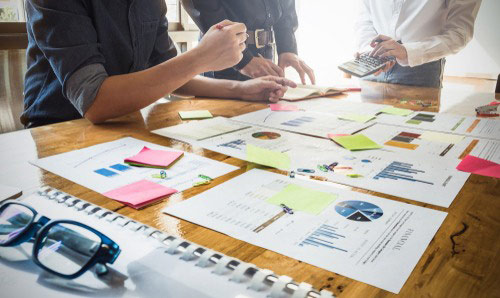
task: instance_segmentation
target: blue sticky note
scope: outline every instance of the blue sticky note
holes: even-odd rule
[[[103,176],[107,177],[111,177],[117,175],[119,175],[115,172],[104,168],[100,169],[93,171]]]
[[[130,167],[122,164],[116,164],[109,167],[122,172],[132,169]]]

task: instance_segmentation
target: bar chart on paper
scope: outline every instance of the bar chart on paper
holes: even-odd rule
[[[422,170],[415,169],[413,164],[394,161],[388,166],[375,176],[373,179],[377,180],[381,179],[400,180],[404,180],[412,182],[422,183],[431,185],[435,184],[432,182],[421,180],[414,178],[420,173],[426,173]]]
[[[299,244],[300,247],[309,246],[320,247],[347,252],[347,250],[336,246],[335,242],[339,239],[347,237],[338,233],[337,232],[337,228],[329,225],[323,224]]]

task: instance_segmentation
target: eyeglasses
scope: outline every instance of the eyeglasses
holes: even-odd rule
[[[69,279],[77,278],[90,269],[94,267],[98,275],[105,275],[108,271],[106,264],[113,264],[120,253],[120,248],[116,243],[98,231],[84,224],[70,220],[58,220],[52,221],[45,216],[41,216],[30,206],[16,202],[8,202],[0,205],[0,247],[7,247],[16,246],[26,242],[34,241],[32,257],[35,263],[42,268],[58,276]]]

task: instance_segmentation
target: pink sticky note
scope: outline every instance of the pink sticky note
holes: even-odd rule
[[[500,105],[500,101],[493,101],[488,104],[489,106],[493,106]]]
[[[140,208],[149,204],[160,198],[177,192],[177,190],[168,187],[146,180],[140,180],[140,181],[120,187],[116,189],[107,192],[102,195],[108,197],[136,209]]]
[[[296,111],[300,109],[295,105],[287,104],[270,104],[270,107],[272,111]]]
[[[467,155],[456,168],[458,170],[471,173],[480,175],[485,176],[500,178],[500,164],[495,163],[484,159],[469,155]]]
[[[178,159],[183,156],[184,152],[157,150],[153,150],[145,147],[136,155],[125,159],[125,162],[129,163],[140,164],[148,166],[159,167],[167,167]]]
[[[347,136],[351,135],[349,134],[328,134],[328,138],[332,139],[336,137]]]

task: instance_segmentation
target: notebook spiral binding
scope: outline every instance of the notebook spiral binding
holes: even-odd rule
[[[279,276],[270,270],[258,268],[254,265],[222,254],[177,237],[165,233],[147,225],[138,222],[129,218],[70,195],[56,189],[47,186],[39,189],[37,194],[48,199],[86,213],[90,216],[94,216],[125,228],[137,233],[140,233],[147,238],[152,237],[167,247],[165,252],[173,255],[180,254],[179,259],[185,261],[192,261],[197,260],[196,266],[205,267],[215,265],[212,273],[221,275],[230,270],[234,271],[233,276],[228,281],[239,283],[250,280],[250,284],[248,288],[255,291],[259,291],[270,288],[270,293],[268,297],[282,297],[283,292],[294,298],[304,297],[317,298],[332,298],[336,297],[330,291],[324,290],[318,291],[313,289],[311,285],[303,282],[301,283],[294,282],[292,278],[284,275]]]

